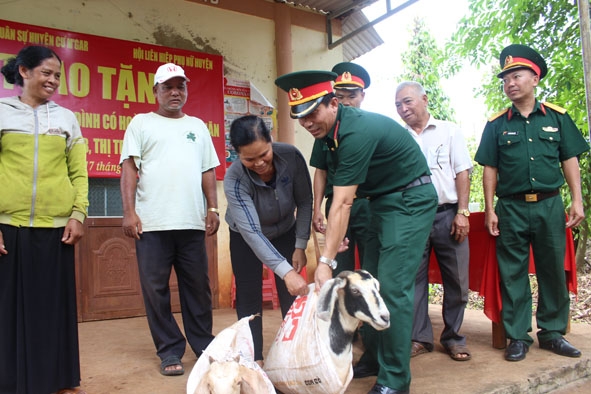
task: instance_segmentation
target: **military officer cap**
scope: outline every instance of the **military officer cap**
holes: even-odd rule
[[[280,88],[288,93],[290,109],[290,116],[294,119],[305,117],[316,109],[321,102],[324,96],[333,92],[333,83],[338,74],[328,71],[322,71],[311,70],[307,71],[302,71],[286,74],[279,77],[275,80],[275,84]]]
[[[334,89],[346,89],[350,90],[357,89],[365,89],[369,87],[371,81],[368,73],[362,66],[349,62],[344,62],[336,64],[331,70],[338,75],[334,85]]]
[[[527,46],[518,44],[512,44],[503,49],[500,55],[499,59],[502,70],[496,77],[502,78],[507,73],[519,69],[530,69],[542,79],[547,73],[547,67],[546,63],[539,53]]]

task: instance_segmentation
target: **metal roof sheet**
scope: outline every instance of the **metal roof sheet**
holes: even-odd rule
[[[327,26],[328,42],[329,48],[333,48],[339,45],[343,44],[343,61],[350,61],[370,51],[380,45],[385,43],[373,27],[374,24],[388,17],[419,0],[385,0],[384,7],[384,14],[373,21],[369,21],[362,10],[368,6],[381,0],[274,0],[277,2],[289,4],[295,7],[300,7],[326,15],[327,19]],[[343,37],[333,42],[332,32],[329,23],[333,19],[339,19],[342,24],[342,31]],[[391,2],[395,2],[395,7],[393,10]]]
[[[303,8],[333,17],[340,19],[342,23],[342,28],[343,36],[370,22],[361,10],[365,7],[379,0],[274,0],[277,2],[283,2],[299,8]],[[342,43],[343,47],[343,60],[348,61],[352,60],[370,51],[384,42],[372,26],[362,32],[356,34]]]

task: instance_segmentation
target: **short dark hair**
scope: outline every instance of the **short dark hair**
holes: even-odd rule
[[[19,66],[22,66],[29,70],[38,67],[45,59],[54,57],[58,60],[61,66],[62,61],[55,51],[45,46],[27,46],[20,50],[16,57],[10,58],[2,68],[1,72],[4,76],[7,82],[19,86],[23,87],[23,79],[19,72]]]
[[[331,93],[326,94],[323,98],[320,104],[327,106],[329,106],[328,105],[332,99],[332,98],[336,97],[335,93],[333,92],[329,92]]]
[[[248,145],[257,140],[263,140],[266,142],[271,142],[272,140],[270,132],[264,121],[260,117],[253,115],[247,115],[236,119],[232,123],[230,127],[230,142],[234,149],[239,153],[241,147]]]

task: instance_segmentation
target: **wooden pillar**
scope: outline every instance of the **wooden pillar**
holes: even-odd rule
[[[275,39],[277,76],[279,76],[293,71],[292,57],[291,32],[291,8],[281,3],[276,3],[274,16],[275,26]],[[295,142],[295,134],[294,121],[290,118],[288,101],[286,92],[277,87],[278,114],[277,118],[278,124],[278,141],[288,143],[293,145]]]

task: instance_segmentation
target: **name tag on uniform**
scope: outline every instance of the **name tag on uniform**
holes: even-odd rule
[[[519,135],[519,132],[517,131],[505,131],[504,130],[503,135],[511,136],[515,136]]]
[[[547,127],[542,127],[542,130],[546,132],[558,132],[559,130],[558,128],[550,126],[545,126]]]

